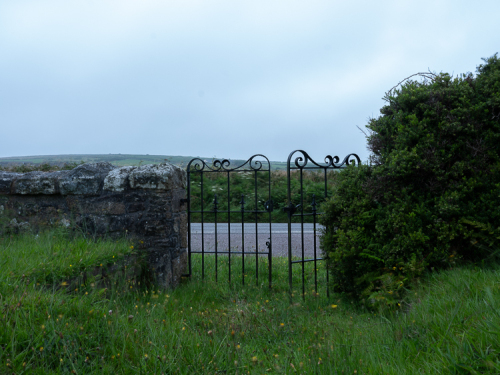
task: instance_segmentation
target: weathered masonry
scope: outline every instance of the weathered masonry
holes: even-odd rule
[[[126,236],[134,239],[139,250],[147,253],[148,265],[157,283],[164,288],[177,286],[187,267],[187,222],[186,205],[181,205],[181,199],[186,199],[186,171],[170,164],[115,168],[110,163],[87,163],[69,171],[16,173],[0,171],[0,217],[8,215],[11,227],[21,228],[26,227],[36,228],[43,225],[58,225],[69,226],[73,224],[95,235]]]

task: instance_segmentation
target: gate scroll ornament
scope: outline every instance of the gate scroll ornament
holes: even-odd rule
[[[314,277],[315,291],[317,294],[318,288],[317,262],[325,259],[318,258],[317,249],[317,218],[324,213],[316,211],[318,204],[328,198],[328,171],[342,169],[350,165],[357,166],[361,164],[360,158],[355,154],[348,154],[341,163],[338,156],[333,157],[329,155],[325,157],[324,164],[319,164],[312,159],[307,152],[300,150],[296,150],[291,152],[287,160],[287,189],[288,207],[285,208],[288,214],[288,260],[289,282],[290,293],[292,293],[292,266],[295,264],[300,264],[302,273],[302,295],[305,296],[305,263],[310,262],[314,262]],[[311,213],[304,213],[304,200],[303,177],[305,171],[313,171],[311,170],[323,171],[324,187],[323,197],[316,197],[314,193],[310,198]],[[313,258],[306,259],[305,255],[304,232],[304,218],[307,216],[313,216]],[[292,217],[299,217],[301,226],[300,255],[298,260],[293,260],[292,249]],[[292,173],[293,170],[298,170],[300,186],[298,194],[298,199],[292,195],[291,185]],[[328,277],[328,273],[325,266],[327,289],[327,296],[329,296]],[[295,154],[297,154],[295,158],[292,164],[292,160]]]

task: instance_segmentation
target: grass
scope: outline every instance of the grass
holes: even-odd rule
[[[54,231],[46,231],[36,235],[26,234],[15,236],[7,236],[0,239],[0,243],[2,247],[2,261],[0,265],[0,273],[16,281],[19,277],[36,279],[40,283],[75,276],[92,267],[103,263],[108,264],[119,260],[132,253],[133,246],[124,240],[114,242],[100,239],[95,240],[74,234],[63,229]]]
[[[65,234],[51,232],[36,237],[32,235],[3,238],[0,243],[0,373],[30,374],[99,373],[133,374],[137,373],[172,374],[343,374],[429,374],[444,373],[471,374],[500,373],[500,265],[483,268],[467,267],[429,274],[425,281],[411,290],[398,311],[369,311],[337,296],[327,298],[323,287],[317,295],[312,289],[312,268],[309,262],[306,272],[309,292],[304,299],[296,293],[291,299],[288,293],[286,258],[273,258],[273,289],[269,289],[267,283],[267,258],[259,258],[259,281],[255,277],[255,258],[247,258],[245,286],[241,285],[241,258],[233,257],[233,283],[227,283],[228,257],[220,257],[218,268],[219,283],[214,282],[214,258],[206,257],[206,278],[201,280],[200,257],[193,258],[193,279],[184,281],[175,291],[164,291],[127,277],[112,279],[107,290],[92,282],[70,289],[57,287],[70,276],[94,267],[114,262],[115,257],[126,257],[131,251],[129,242],[94,242],[79,238],[67,238]],[[86,253],[83,267],[68,276],[67,270]],[[299,277],[295,275],[294,285],[299,289]]]

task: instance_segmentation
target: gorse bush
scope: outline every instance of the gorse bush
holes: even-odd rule
[[[500,231],[500,60],[494,55],[477,68],[477,75],[467,74],[454,78],[447,74],[442,73],[422,82],[408,80],[399,88],[387,93],[384,99],[388,103],[381,110],[381,116],[369,121],[368,147],[371,152],[371,165],[348,169],[340,173],[331,198],[324,207],[323,225],[327,226],[321,244],[328,261],[335,290],[373,302],[380,301],[385,304],[397,303],[399,294],[411,280],[419,277],[427,268],[445,268],[458,259],[473,261],[483,260],[493,254]]]

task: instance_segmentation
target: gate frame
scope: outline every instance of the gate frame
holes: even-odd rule
[[[289,282],[289,291],[291,296],[293,290],[292,273],[292,268],[293,264],[302,264],[302,295],[305,299],[305,263],[310,262],[314,262],[314,270],[315,294],[318,290],[317,281],[317,261],[321,261],[326,259],[317,257],[317,231],[316,227],[317,223],[317,216],[322,215],[324,212],[317,212],[316,208],[317,204],[315,194],[313,194],[311,203],[312,209],[312,214],[304,214],[303,174],[304,170],[324,170],[324,199],[328,199],[327,176],[328,170],[334,170],[346,168],[350,165],[353,166],[360,165],[361,161],[358,155],[353,153],[346,156],[341,163],[339,163],[340,157],[327,155],[324,159],[324,164],[319,164],[310,157],[308,153],[302,150],[295,150],[290,153],[287,160],[287,190],[288,206],[284,209],[288,214],[288,260]],[[314,255],[313,259],[305,259],[304,240],[304,217],[313,215]],[[292,217],[300,217],[301,229],[301,260],[292,261]],[[291,188],[291,170],[300,170],[300,203],[296,206],[292,203]],[[329,297],[329,279],[328,270],[326,267],[327,297]],[[292,158],[295,153],[301,153],[294,160],[294,166],[291,164]],[[313,166],[307,166],[310,161]],[[298,214],[295,213],[299,210]]]
[[[259,256],[268,254],[268,268],[269,288],[272,289],[272,218],[273,204],[271,190],[271,163],[267,157],[261,154],[254,154],[242,164],[234,168],[230,168],[230,159],[214,159],[210,165],[205,161],[199,158],[194,158],[187,164],[187,198],[180,201],[187,204],[188,226],[188,259],[189,273],[184,275],[188,277],[192,276],[192,253],[202,253],[202,280],[205,276],[205,254],[215,254],[215,264],[216,282],[218,274],[218,254],[228,254],[229,270],[228,278],[231,283],[231,254],[242,254],[242,284],[245,285],[245,255],[255,255],[256,263],[256,281],[258,285],[258,264]],[[287,160],[287,194],[288,206],[284,208],[288,215],[288,262],[289,292],[292,296],[293,289],[293,264],[302,264],[302,295],[305,299],[305,263],[314,261],[314,274],[315,294],[318,290],[317,263],[326,259],[317,257],[317,217],[324,213],[318,211],[315,193],[312,197],[312,213],[304,213],[303,174],[305,170],[324,170],[324,199],[328,199],[328,171],[343,169],[348,167],[361,165],[361,161],[358,155],[354,153],[348,154],[341,163],[339,157],[327,155],[324,159],[324,164],[319,164],[303,150],[298,149],[290,153]],[[230,173],[254,172],[255,210],[244,210],[244,196],[242,193],[241,208],[238,212],[230,209]],[[203,183],[203,173],[227,173],[227,189],[228,209],[223,211],[218,210],[218,204],[217,193],[214,197],[213,210],[204,210]],[[244,220],[245,214],[255,214],[255,222],[256,252],[245,252],[244,243]],[[228,251],[218,251],[217,238],[217,213],[228,213]],[[268,251],[258,252],[258,213],[269,213],[269,240],[266,244]],[[214,214],[215,228],[215,251],[204,251],[204,217],[206,213]],[[231,251],[231,213],[241,214],[242,234],[242,251]],[[305,259],[304,238],[304,216],[313,216],[314,255],[313,259]],[[191,237],[191,213],[201,213],[202,247],[201,251],[193,251]],[[301,260],[292,260],[292,217],[300,217],[301,231]],[[257,172],[268,172],[268,199],[264,204],[264,210],[258,210],[257,189]],[[192,173],[200,173],[201,195],[201,211],[191,211],[191,177]],[[296,206],[292,203],[291,182],[291,170],[299,170],[300,180],[300,203]],[[328,270],[326,265],[327,296],[330,296]],[[268,169],[263,168],[263,163],[267,163]],[[295,153],[300,154],[294,158],[292,165],[292,159]],[[253,160],[258,157],[265,160]]]
[[[231,254],[242,254],[242,284],[245,285],[245,255],[255,254],[256,268],[256,281],[258,284],[258,275],[259,271],[258,262],[261,255],[268,255],[268,272],[269,288],[272,289],[272,218],[273,204],[271,194],[271,163],[267,157],[261,154],[255,154],[242,164],[234,168],[230,168],[230,159],[216,159],[212,161],[211,165],[199,158],[195,158],[190,161],[187,166],[187,198],[182,201],[187,203],[188,225],[188,259],[189,273],[184,276],[190,277],[192,274],[192,254],[197,253],[202,253],[202,280],[205,276],[205,254],[215,254],[215,278],[217,283],[218,277],[218,264],[217,262],[219,254],[227,254],[229,267],[228,281],[231,282]],[[255,210],[244,210],[244,196],[242,193],[241,208],[239,211],[231,211],[230,198],[230,173],[241,173],[244,172],[254,172]],[[204,209],[203,184],[203,173],[227,173],[227,189],[228,209],[221,212],[218,208],[217,194],[214,195],[213,210],[209,211]],[[255,253],[251,252],[245,252],[244,241],[244,220],[245,214],[255,214],[255,233],[256,249]],[[228,251],[218,251],[217,238],[217,213],[227,213],[228,217]],[[268,250],[267,252],[258,252],[258,213],[269,213],[269,239],[266,243]],[[215,229],[215,251],[205,251],[204,240],[204,213],[210,213],[215,215],[214,219]],[[241,214],[242,234],[242,251],[231,251],[231,213],[237,214]],[[201,213],[201,228],[202,232],[201,251],[193,251],[191,237],[191,213]],[[264,210],[258,210],[257,189],[257,174],[260,172],[268,172],[268,199],[264,204]],[[196,173],[200,174],[201,186],[201,211],[191,211],[191,174]],[[256,158],[262,158],[266,160],[253,160]],[[263,163],[267,163],[267,170],[264,166]]]

